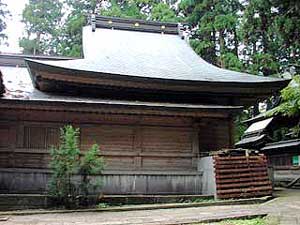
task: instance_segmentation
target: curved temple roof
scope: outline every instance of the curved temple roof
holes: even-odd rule
[[[39,91],[33,87],[30,77],[26,68],[6,66],[0,66],[0,69],[3,75],[3,80],[6,87],[6,92],[3,97],[0,97],[0,109],[40,109],[54,111],[76,111],[102,113],[108,112],[110,113],[115,112],[127,114],[162,115],[171,115],[192,116],[207,115],[208,112],[214,112],[214,115],[220,117],[224,117],[223,113],[234,114],[240,112],[242,108],[237,106],[194,104],[167,103],[163,102],[132,101],[124,100],[117,100],[86,97],[79,96],[79,97],[60,95],[53,93],[47,93]]]
[[[114,18],[96,17],[96,28],[93,32],[91,26],[87,26],[83,28],[83,43],[84,59],[57,61],[26,60],[33,81],[36,87],[45,91],[52,91],[56,88],[64,89],[61,84],[67,83],[85,85],[93,84],[93,87],[105,86],[154,90],[176,91],[180,92],[184,91],[198,93],[219,93],[234,94],[239,93],[245,95],[253,94],[252,98],[265,97],[286,86],[288,81],[283,79],[251,75],[219,68],[208,63],[196,54],[186,41],[181,38],[179,30],[175,32],[174,24],[149,22],[141,23],[141,28],[135,27],[139,20],[125,20]],[[172,31],[168,33],[157,33],[163,27]],[[61,87],[56,83],[49,88],[49,81],[60,82]],[[39,84],[44,79],[43,87]]]
[[[83,28],[83,41],[84,59],[57,61],[35,61],[43,64],[82,71],[90,71],[108,74],[163,79],[173,80],[192,81],[223,82],[253,83],[282,81],[282,79],[251,75],[219,68],[213,65],[208,63],[196,54],[188,44],[177,35],[150,33],[136,31],[114,30],[102,28],[98,28],[92,33],[92,27],[88,26]]]

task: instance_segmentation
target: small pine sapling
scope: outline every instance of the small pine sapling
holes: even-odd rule
[[[80,149],[79,151],[78,143],[79,129],[76,129],[69,125],[61,129],[60,139],[60,143],[58,147],[52,147],[50,152],[51,158],[50,167],[53,173],[50,182],[50,194],[57,199],[59,204],[63,204],[68,207],[74,202],[76,189],[74,184],[72,180],[73,175],[78,171],[79,165]]]
[[[84,197],[85,204],[86,203],[87,203],[89,192],[89,190],[92,186],[95,190],[96,189],[101,187],[101,183],[97,181],[94,185],[92,182],[91,175],[96,175],[101,174],[102,171],[104,167],[104,162],[103,157],[100,156],[100,152],[98,144],[94,144],[88,151],[86,151],[81,159],[79,169],[79,173],[81,176],[81,190]]]
[[[52,169],[52,173],[49,190],[50,195],[56,199],[58,204],[63,204],[66,208],[70,208],[76,206],[80,191],[83,195],[84,204],[88,203],[89,189],[94,186],[94,189],[98,188],[102,185],[98,182],[93,186],[90,176],[101,174],[104,167],[104,161],[100,154],[99,146],[95,144],[81,156],[79,145],[79,135],[80,133],[78,128],[74,128],[70,125],[68,125],[63,128],[61,128],[60,143],[58,147],[51,147],[50,156],[51,154],[50,168]],[[81,175],[81,183],[79,187],[76,184],[74,179],[75,175]]]

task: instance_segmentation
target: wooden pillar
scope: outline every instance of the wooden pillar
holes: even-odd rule
[[[141,157],[142,149],[142,129],[140,125],[139,124],[135,126],[134,131],[133,138],[134,136],[133,145],[134,151],[136,154],[134,161],[135,159],[135,168],[136,170],[140,170],[142,167],[142,155]]]
[[[193,155],[192,160],[192,164],[193,168],[197,168],[198,161],[200,148],[199,143],[199,124],[195,122],[193,125],[192,138],[192,151]]]
[[[230,116],[229,121],[228,119],[229,140],[229,146],[227,147],[232,148],[233,148],[235,143],[235,129],[234,116]]]
[[[17,166],[15,163],[15,155],[17,139],[17,127],[15,123],[12,123],[9,129],[9,150],[10,152],[9,157],[9,161],[10,167],[14,167],[13,168]]]

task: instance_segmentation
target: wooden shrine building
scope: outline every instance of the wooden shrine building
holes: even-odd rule
[[[273,171],[275,184],[285,184],[289,183],[295,179],[300,179],[300,138],[291,137],[290,129],[299,123],[299,117],[289,117],[281,115],[270,116],[266,113],[263,113],[255,117],[247,120],[246,119],[245,124],[249,125],[248,129],[244,133],[241,140],[234,145],[237,147],[254,149],[262,153],[267,157],[268,165]]]
[[[286,80],[251,75],[218,68],[206,62],[195,53],[184,39],[179,24],[95,16],[91,26],[83,27],[83,45],[84,59],[54,58],[39,58],[28,56],[18,56],[0,55],[0,66],[6,91],[0,99],[0,192],[13,193],[40,193],[46,190],[50,171],[48,167],[49,157],[49,146],[58,144],[59,128],[67,124],[72,124],[81,130],[80,145],[83,150],[98,142],[106,163],[103,192],[113,194],[127,193],[152,194],[180,193],[185,194],[202,194],[202,174],[199,158],[211,151],[234,146],[234,118],[241,110],[243,106],[248,106],[277,92],[287,84]],[[23,67],[25,58],[27,68]]]

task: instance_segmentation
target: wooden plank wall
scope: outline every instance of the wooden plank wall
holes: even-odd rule
[[[113,171],[117,170],[128,171],[196,171],[197,167],[197,161],[200,151],[222,147],[227,147],[230,143],[228,132],[228,121],[202,118],[202,121],[208,121],[200,125],[193,118],[177,117],[153,116],[142,116],[126,115],[70,113],[39,111],[26,111],[2,110],[0,114],[0,168],[27,168],[44,169],[48,168],[49,156],[49,147],[58,143],[59,137],[59,128],[66,124],[70,123],[81,129],[80,145],[83,150],[87,150],[93,143],[98,143],[107,164],[106,169]],[[206,123],[210,127],[205,127]]]
[[[266,156],[262,155],[248,156],[217,156],[217,155],[213,157],[214,161],[215,172],[216,178],[216,182],[217,198],[223,199],[236,198],[245,198],[272,195],[272,185],[270,180],[268,176],[267,161]]]
[[[203,156],[207,156],[209,152],[213,151],[217,151],[223,148],[228,148],[232,147],[232,141],[233,129],[232,131],[231,125],[232,121],[231,120],[221,119],[216,119],[208,118],[206,119],[201,121],[199,125],[199,137],[200,155]]]
[[[300,153],[297,152],[293,153],[288,152],[286,153],[276,154],[268,153],[267,157],[269,166],[271,166],[275,169],[292,169],[293,167],[292,163],[292,159],[294,155],[299,155]]]

